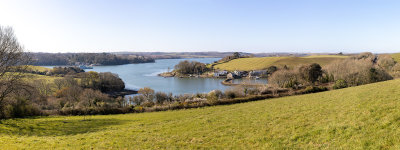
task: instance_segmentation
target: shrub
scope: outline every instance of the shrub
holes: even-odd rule
[[[134,109],[135,112],[143,112],[144,110],[145,109],[141,106],[135,106]]]
[[[156,92],[155,95],[155,99],[157,104],[162,104],[169,99],[168,95],[166,93],[162,92]]]
[[[319,80],[320,83],[325,83],[334,82],[334,76],[331,74],[329,74],[325,72],[321,75],[323,76],[320,76],[318,80]]]
[[[393,79],[393,77],[389,75],[386,71],[380,68],[378,68],[372,67],[374,68],[370,68],[369,75],[370,83],[382,81],[389,80]]]
[[[219,100],[222,96],[222,92],[219,90],[214,90],[210,92],[207,94],[207,103],[211,105],[216,105],[214,104],[218,103]]]
[[[230,99],[232,99],[237,97],[235,92],[230,90],[226,90],[228,91],[225,91],[225,96]]]
[[[391,73],[393,77],[400,77],[400,63],[396,63],[392,68]]]
[[[141,106],[146,107],[151,107],[155,105],[155,103],[150,101],[148,101],[144,102]]]
[[[348,86],[345,80],[339,79],[341,80],[337,80],[333,86],[333,89],[337,89],[346,88]]]
[[[266,69],[267,74],[271,74],[278,70],[279,69],[275,66],[271,66]]]
[[[299,68],[299,72],[300,76],[303,80],[307,82],[312,83],[316,82],[322,75],[322,69],[320,65],[315,63],[312,63],[314,64],[300,66]]]
[[[379,55],[377,59],[377,65],[382,68],[386,70],[386,71],[390,71],[391,70],[393,66],[395,66],[396,63],[393,58],[389,55]]]
[[[351,57],[350,58],[350,59],[361,60],[365,60],[370,62],[374,62],[376,58],[377,57],[370,52],[364,52],[362,53],[361,53],[355,56]]]
[[[308,86],[301,92],[305,94],[309,93],[313,93],[325,91],[329,90],[325,87],[320,87],[312,86]]]
[[[0,113],[0,119],[5,118],[19,118],[24,117],[41,115],[41,112],[37,105],[33,104],[28,100],[21,97],[16,97],[12,98],[14,99],[13,101],[9,101],[8,104],[6,104],[4,108]]]
[[[325,69],[328,74],[332,74],[335,79],[338,80],[340,79],[346,81],[347,85],[349,86],[353,86],[371,83],[375,82],[389,80],[393,78],[386,72],[378,67],[375,67],[373,62],[370,59],[372,58],[359,57],[364,59],[348,59],[337,61],[334,62],[326,66]]]
[[[86,89],[84,89],[82,93],[80,95],[78,105],[77,103],[78,108],[82,108],[95,107],[101,107],[102,104],[103,108],[105,105],[101,103],[110,103],[108,104],[116,103],[116,100],[114,103],[108,96],[108,95],[102,93],[98,90]]]
[[[241,97],[245,96],[244,95],[243,91],[244,93],[244,91],[241,87],[237,86],[236,87],[225,90],[225,94],[224,92],[225,97],[231,99]]]
[[[274,84],[278,86],[278,87],[285,88],[296,88],[300,85],[299,76],[298,72],[294,70],[289,70],[283,69],[275,72],[268,78],[268,82],[271,84]]]

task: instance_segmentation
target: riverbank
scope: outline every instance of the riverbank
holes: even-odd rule
[[[121,91],[116,91],[106,92],[106,94],[107,94],[111,97],[117,98],[118,97],[123,97],[127,95],[137,94],[138,92],[139,91],[129,89],[125,89]]]
[[[158,75],[158,76],[165,77],[172,77],[187,78],[193,77],[208,78],[217,78],[206,74],[197,75],[195,74],[189,74],[185,75],[183,74],[179,74],[175,72],[164,72],[159,74]]]
[[[211,63],[218,60],[218,58],[196,58],[194,59],[166,59],[156,60],[156,63],[151,63],[133,64],[113,66],[96,66],[92,69],[87,71],[106,72],[111,72],[117,74],[124,82],[127,88],[135,89],[141,87],[150,87],[156,91],[160,91],[168,93],[180,94],[184,94],[207,93],[215,89],[225,91],[228,87],[221,84],[221,82],[226,78],[203,78],[194,76],[190,78],[183,77],[169,78],[173,76],[171,75],[163,77],[158,74],[168,71],[168,68],[172,69],[175,65],[184,60],[197,61],[204,63]]]

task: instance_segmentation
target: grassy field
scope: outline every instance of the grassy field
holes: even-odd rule
[[[290,67],[294,67],[300,64],[318,63],[319,64],[323,66],[335,60],[347,58],[347,56],[329,55],[311,55],[313,56],[299,57],[262,57],[244,58],[232,60],[226,63],[218,64],[214,66],[214,68],[222,70],[227,70],[231,71],[236,70],[244,70],[242,71],[257,70],[264,69],[272,65],[281,67],[285,65],[289,66]]]
[[[44,75],[40,75],[36,74],[26,73],[25,75],[25,79],[29,81],[38,80],[46,80],[48,82],[52,82],[56,79],[60,79],[63,77],[48,76]]]
[[[118,115],[58,117],[42,117],[36,118],[3,120],[0,124],[0,149],[92,149],[154,149],[158,148],[167,149],[187,149],[191,148],[198,149],[327,149],[400,149],[400,143],[400,86],[400,80],[393,80],[384,82],[314,94],[286,97],[240,104],[174,111]]]
[[[400,62],[400,53],[393,53],[395,54],[391,54],[392,58],[397,62]]]
[[[254,57],[252,58],[245,58],[235,59],[228,62],[215,65],[214,68],[224,70],[231,70],[229,71],[238,70],[254,70],[267,68],[267,67],[272,65],[276,61],[289,58],[290,57]]]
[[[36,71],[45,72],[43,71],[48,71],[52,70],[52,69],[41,66],[35,66],[29,65],[27,69],[33,70]]]

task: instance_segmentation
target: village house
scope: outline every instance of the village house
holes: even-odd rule
[[[248,75],[248,77],[259,77],[264,75],[268,73],[267,72],[266,70],[252,70],[254,71],[250,71]]]
[[[225,76],[228,74],[228,71],[224,70],[222,71],[218,71],[214,72],[214,77],[218,77]]]

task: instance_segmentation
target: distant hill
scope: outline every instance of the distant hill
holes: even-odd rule
[[[232,55],[234,52],[116,52],[113,54],[132,55],[138,55],[150,57],[156,59],[160,59],[179,58],[200,58],[207,57],[222,58],[226,56]],[[308,54],[302,53],[256,53],[238,52],[242,55],[251,55],[257,57],[277,56],[305,56]]]
[[[87,65],[91,64],[102,65],[117,65],[137,63],[147,63],[156,61],[152,58],[144,56],[138,55],[120,55],[108,53],[28,53],[32,56],[33,60],[33,65],[47,66],[62,65],[72,65],[83,64]]]

